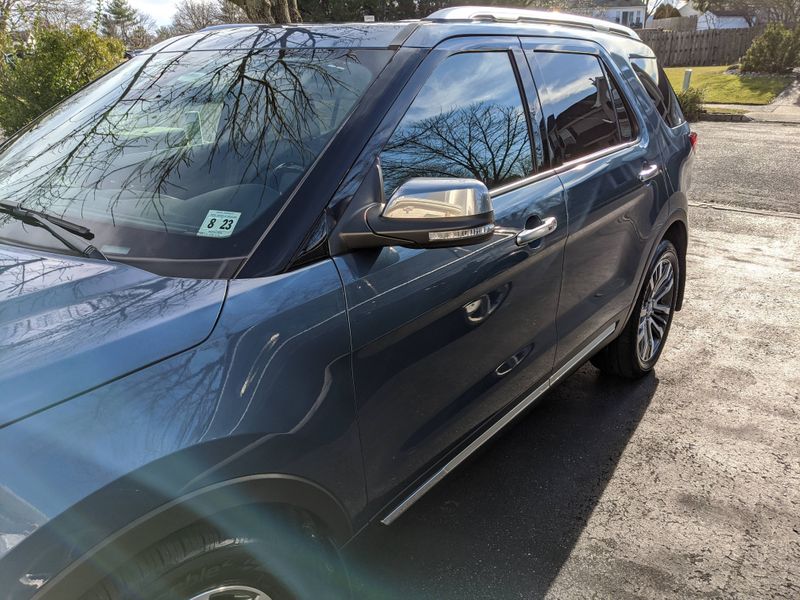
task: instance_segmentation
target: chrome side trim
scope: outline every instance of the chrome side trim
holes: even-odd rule
[[[618,323],[615,322],[598,335],[595,339],[580,352],[563,366],[550,378],[549,382],[551,386],[568,374],[571,370],[584,362],[602,342],[612,335],[616,330]]]
[[[512,422],[534,402],[574,368],[582,363],[610,336],[616,331],[617,323],[613,323],[596,337],[574,357],[566,363],[555,373],[482,434],[437,471],[380,521],[385,525],[391,524],[418,500],[465,460],[500,431]]]
[[[530,176],[504,185],[490,190],[490,196],[494,198],[502,194],[524,187],[553,176],[564,173],[577,167],[582,167],[594,161],[641,144],[641,136],[637,139],[597,151],[595,152],[564,163],[555,168],[551,168],[544,171],[538,172]]]

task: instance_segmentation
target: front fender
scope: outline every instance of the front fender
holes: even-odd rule
[[[252,510],[252,519],[259,519],[265,517],[258,509],[267,505],[281,504],[301,508],[319,519],[337,542],[342,543],[352,536],[352,528],[346,510],[328,490],[306,479],[290,475],[273,473],[239,478],[214,484],[156,506],[111,535],[105,536],[94,547],[83,551],[34,595],[32,600],[61,600],[78,597],[90,589],[93,585],[159,540],[199,520],[224,527],[224,512],[232,510]],[[120,494],[120,489],[108,489],[85,501],[82,505],[57,518],[35,542],[44,549],[40,556],[53,555],[53,550],[65,539],[78,539],[85,534],[85,518],[96,509],[103,513],[105,506],[119,502],[128,503],[127,494]],[[144,506],[153,506],[155,498],[145,498],[144,494],[132,492],[140,504],[137,512],[141,512]],[[43,581],[41,573],[32,580]]]
[[[76,398],[0,429],[0,485],[39,517],[38,529],[0,560],[0,590],[18,589],[17,598],[28,598],[37,585],[54,577],[76,558],[159,507],[204,488],[240,478],[275,473],[304,479],[331,493],[349,517],[362,511],[366,503],[350,363],[350,340],[341,282],[332,261],[327,260],[285,275],[261,279],[232,281],[217,325],[210,337],[199,346]],[[6,506],[0,503],[0,526],[4,522]]]

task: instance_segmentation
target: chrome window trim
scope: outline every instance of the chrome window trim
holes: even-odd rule
[[[600,150],[595,152],[564,163],[554,168],[534,174],[533,175],[490,190],[490,196],[493,198],[548,178],[568,171],[574,168],[586,165],[596,160],[636,146],[641,143],[641,137],[637,139]]]
[[[454,457],[427,479],[416,489],[380,521],[385,525],[391,524],[426,493],[482,446],[503,429],[512,422],[532,404],[574,368],[589,358],[598,347],[616,331],[618,323],[614,322],[599,334],[584,348],[544,382]]]
[[[598,159],[606,157],[639,145],[642,139],[638,138],[637,139],[607,148],[579,158],[568,161],[555,168],[556,173],[560,174],[581,166],[588,164]]]

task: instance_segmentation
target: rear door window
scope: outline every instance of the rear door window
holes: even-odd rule
[[[534,156],[541,162],[542,152],[532,153],[528,122],[515,71],[508,51],[458,53],[444,60],[425,83],[388,142],[380,157],[387,197],[403,182],[414,177],[458,177],[479,179],[492,189],[526,177],[535,171]]]
[[[534,61],[540,99],[547,118],[548,138],[555,161],[558,165],[631,140],[636,136],[636,125],[617,85],[608,75],[598,58],[592,55],[551,52],[529,52],[528,57]]]

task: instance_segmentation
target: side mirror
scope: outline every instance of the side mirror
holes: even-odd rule
[[[348,238],[348,248],[374,247],[397,245],[420,248],[454,247],[481,243],[491,238],[494,231],[494,215],[490,195],[486,186],[478,180],[451,178],[413,178],[401,185],[384,205],[374,203],[365,208],[363,215],[368,231],[359,226],[360,231],[343,232],[343,236]]]

